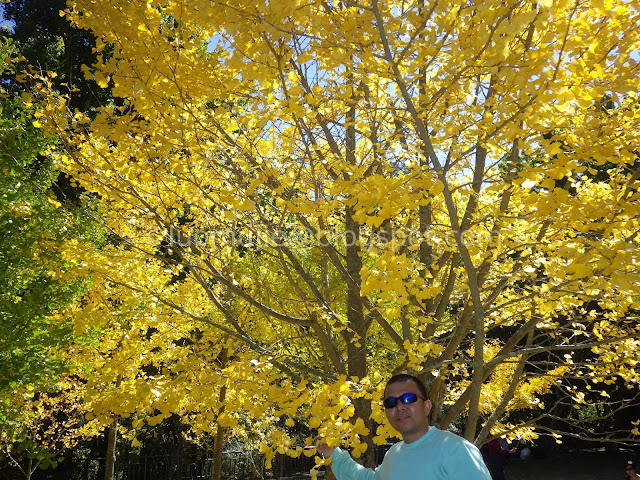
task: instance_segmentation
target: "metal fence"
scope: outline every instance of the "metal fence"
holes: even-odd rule
[[[210,478],[213,459],[207,456],[181,455],[165,455],[161,456],[146,456],[118,457],[115,467],[114,480],[206,480]],[[308,457],[304,455],[294,458],[283,455],[276,455],[271,469],[266,472],[264,456],[256,452],[236,451],[228,451],[223,454],[222,463],[222,478],[226,480],[254,480],[298,478],[307,476],[315,464],[314,456]],[[82,480],[103,480],[105,471],[105,458],[100,458],[84,460],[82,467]],[[380,464],[384,455],[391,445],[385,445],[376,448],[375,455],[376,464]]]
[[[213,459],[202,456],[164,455],[157,456],[119,457],[116,462],[114,476],[114,480],[206,480],[210,478]],[[265,478],[264,459],[262,455],[245,452],[225,452],[222,461],[222,476],[226,479],[261,480]],[[102,458],[95,458],[84,461],[82,480],[102,480],[104,477],[106,460]]]

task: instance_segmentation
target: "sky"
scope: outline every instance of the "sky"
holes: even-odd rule
[[[0,3],[0,28],[1,28],[5,27],[12,28],[12,22],[6,21],[4,18],[4,8],[2,3]]]

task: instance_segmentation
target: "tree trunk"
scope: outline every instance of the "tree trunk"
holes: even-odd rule
[[[225,438],[225,428],[218,423],[216,429],[214,440],[213,453],[213,460],[210,478],[210,480],[221,480],[222,476],[222,465],[223,449]],[[225,384],[220,387],[219,399],[221,407],[218,412],[218,415],[222,414],[225,409],[225,401],[227,388]],[[220,354],[220,365],[223,369],[227,366],[228,356],[228,352],[226,348],[223,348]]]
[[[214,440],[213,453],[213,462],[211,471],[210,480],[221,480],[222,476],[222,465],[223,449],[225,434],[225,428],[219,425],[218,424],[216,431]],[[221,390],[221,397],[223,394],[222,390],[226,391],[226,387],[223,386]]]
[[[37,464],[36,467],[33,466],[34,461],[30,457],[28,464],[27,470],[25,473],[24,471],[26,480],[30,480],[33,472],[34,472],[37,467]]]
[[[331,466],[330,465],[326,467],[325,473],[324,480],[336,480],[336,478],[335,474],[333,474]]]
[[[105,467],[105,471],[104,480],[113,480],[114,478],[115,467],[116,457],[116,449],[117,431],[118,419],[119,418],[115,417],[112,423],[108,428],[108,438],[106,458]]]

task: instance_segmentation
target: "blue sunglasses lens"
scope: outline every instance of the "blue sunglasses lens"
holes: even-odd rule
[[[403,404],[410,404],[416,402],[418,398],[418,395],[414,393],[406,393],[396,397],[390,397],[386,398],[383,402],[384,407],[388,409],[394,408],[398,403],[399,400]]]

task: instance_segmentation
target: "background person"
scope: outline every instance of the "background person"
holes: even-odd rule
[[[509,449],[504,447],[500,439],[496,438],[486,444],[481,450],[486,464],[493,480],[506,480],[504,469],[505,464],[507,463],[509,454],[517,452],[516,448]]]
[[[633,461],[627,461],[625,468],[626,475],[625,480],[636,480],[640,479],[640,475],[638,473],[635,465]]]
[[[332,461],[331,468],[338,480],[478,480],[492,480],[478,448],[463,438],[450,432],[442,430],[430,425],[429,417],[432,407],[431,401],[427,399],[426,388],[420,379],[407,374],[401,374],[392,377],[386,385],[383,404],[386,416],[390,423],[402,436],[402,441],[394,445],[386,454],[381,465],[375,471],[357,463],[348,453],[339,448],[333,448],[324,443],[318,446],[318,452],[324,457],[330,457]]]

